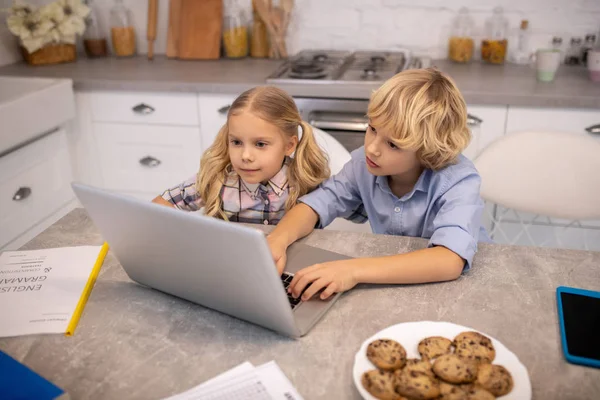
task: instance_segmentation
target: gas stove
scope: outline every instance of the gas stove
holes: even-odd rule
[[[267,83],[372,83],[383,82],[399,72],[408,68],[410,59],[408,51],[358,51],[354,52],[329,50],[306,50],[299,53],[285,62],[271,75],[267,79]]]

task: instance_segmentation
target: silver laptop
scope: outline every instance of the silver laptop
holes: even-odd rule
[[[339,294],[326,301],[314,298],[306,302],[301,302],[288,296],[286,289],[294,273],[303,268],[317,263],[350,258],[346,256],[301,244],[294,244],[288,249],[286,270],[283,276],[279,276],[263,233],[256,229],[236,223],[227,222],[193,213],[189,213],[73,182],[72,187],[81,202],[131,279],[141,284],[293,337],[298,337],[307,333],[338,298]]]

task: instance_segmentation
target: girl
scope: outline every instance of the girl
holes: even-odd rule
[[[206,215],[226,220],[246,223],[277,224],[287,210],[292,208],[300,197],[310,192],[330,175],[327,158],[316,142],[310,125],[302,120],[294,101],[286,92],[275,87],[268,86],[253,88],[241,94],[233,103],[228,113],[226,124],[220,130],[213,144],[203,155],[197,175],[170,189],[165,190],[162,195],[155,198],[153,202],[189,211],[196,211],[203,207]]]

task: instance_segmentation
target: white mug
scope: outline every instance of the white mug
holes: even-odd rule
[[[538,49],[535,54],[535,63],[537,74],[537,80],[544,82],[550,82],[554,80],[555,74],[559,67],[561,59],[561,53],[559,50],[551,49]]]
[[[589,49],[587,55],[587,66],[590,75],[590,79],[595,82],[600,82],[600,49]]]

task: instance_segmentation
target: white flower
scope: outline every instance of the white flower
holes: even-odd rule
[[[58,0],[43,7],[42,6],[43,13],[59,23],[61,23],[65,20],[77,20],[83,22],[90,12],[90,8],[85,5],[79,0]]]
[[[34,12],[23,17],[16,15],[8,16],[7,23],[8,27],[11,32],[22,40],[34,37],[41,37],[47,34],[55,25],[49,20],[41,17],[40,13]]]

